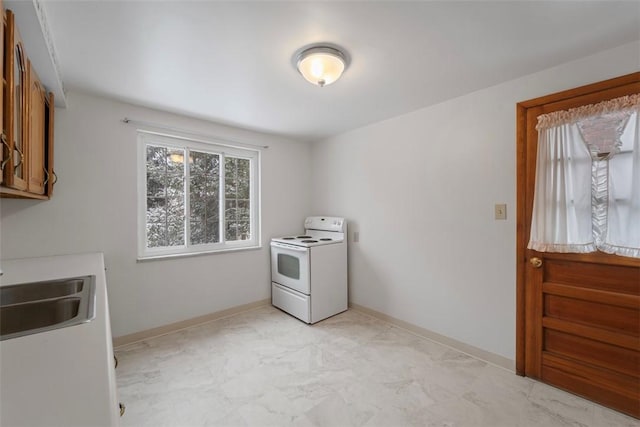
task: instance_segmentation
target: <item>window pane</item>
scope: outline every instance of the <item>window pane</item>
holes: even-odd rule
[[[214,220],[208,221],[206,224],[206,235],[209,242],[219,242],[220,240],[220,234],[219,230],[220,226],[217,218]]]
[[[166,147],[161,147],[147,145],[147,173],[154,172],[164,174],[166,171]]]
[[[147,197],[147,208],[146,219],[147,223],[164,223],[166,220],[166,199],[163,197]]]
[[[250,222],[246,221],[238,221],[236,225],[237,225],[237,240],[246,240],[250,239]]]
[[[237,219],[236,214],[236,204],[237,204],[236,200],[231,199],[231,201],[228,197],[225,203],[225,216],[227,221],[234,221]]]
[[[250,211],[249,207],[251,202],[247,199],[239,199],[237,202],[237,214],[238,220],[245,221],[249,221],[250,219]]]
[[[165,176],[166,175],[152,172],[147,172],[147,197],[165,197]]]
[[[219,155],[215,154],[195,151],[191,151],[191,156],[194,160],[190,165],[190,198],[191,224],[191,243],[195,245],[199,244],[214,243],[219,242],[219,207],[220,175]]]
[[[237,177],[238,181],[237,185],[238,189],[238,197],[248,199],[250,192],[250,161],[246,159],[237,159]]]
[[[250,195],[250,160],[231,157],[225,157],[225,236],[226,240],[247,240],[251,238],[250,221],[250,205],[249,201]]]
[[[184,172],[184,164],[185,150],[181,148],[167,148],[167,156],[166,160],[168,173],[183,174]]]
[[[167,221],[167,246],[180,246],[184,245],[184,218],[185,217],[181,216],[173,221]]]
[[[225,239],[229,241],[239,240],[237,238],[237,231],[235,221],[231,221],[227,220],[226,222]]]
[[[297,280],[300,278],[300,262],[298,258],[290,255],[284,254],[277,254],[277,272],[287,277]]]
[[[180,148],[171,148],[146,145],[146,184],[147,190],[146,207],[146,239],[147,247],[155,247],[178,246],[184,245],[184,150]]]
[[[190,223],[190,232],[191,244],[196,245],[202,244],[206,243],[205,236],[205,232],[204,225],[201,221],[197,221],[192,219]]]
[[[166,222],[160,223],[147,223],[146,229],[147,239],[147,247],[151,248],[156,247],[162,247],[167,246],[166,231]]]

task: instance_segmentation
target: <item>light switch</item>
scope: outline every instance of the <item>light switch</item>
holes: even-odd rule
[[[498,220],[506,220],[506,219],[507,211],[506,213],[507,205],[505,204],[495,204],[495,219]]]
[[[355,243],[359,242],[359,233],[358,231],[354,231],[353,234],[353,242]]]

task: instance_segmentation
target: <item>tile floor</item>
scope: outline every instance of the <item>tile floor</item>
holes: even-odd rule
[[[639,421],[551,387],[516,375],[353,310],[341,314],[312,326],[308,326],[272,307],[262,307],[257,309],[117,349],[120,365],[117,370],[119,398],[127,407],[122,426],[440,426],[445,427],[587,426],[591,427],[640,426]]]

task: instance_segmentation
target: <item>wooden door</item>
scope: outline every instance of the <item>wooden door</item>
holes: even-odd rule
[[[517,307],[517,338],[516,369],[518,374],[535,378],[633,416],[640,418],[640,259],[609,255],[603,253],[583,254],[544,253],[526,249],[529,237],[533,203],[538,135],[535,127],[540,114],[577,107],[640,92],[640,72],[618,78],[520,103],[517,108],[518,146]]]
[[[44,194],[48,173],[45,162],[46,124],[45,117],[45,92],[37,75],[29,60],[27,63],[28,75],[28,83],[29,89],[27,101],[28,120],[27,118],[28,128],[27,138],[28,144],[28,191],[35,194]]]

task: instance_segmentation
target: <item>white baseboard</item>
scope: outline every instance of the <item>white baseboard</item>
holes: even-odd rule
[[[216,312],[181,321],[166,325],[134,333],[118,337],[113,338],[113,344],[114,348],[125,346],[133,343],[171,333],[180,330],[226,317],[271,304],[271,298],[245,304]]]
[[[353,303],[349,303],[350,307],[355,310],[391,324],[406,330],[419,336],[436,342],[476,358],[510,371],[515,372],[515,361],[500,355],[493,353],[445,336],[401,320],[369,308]]]

